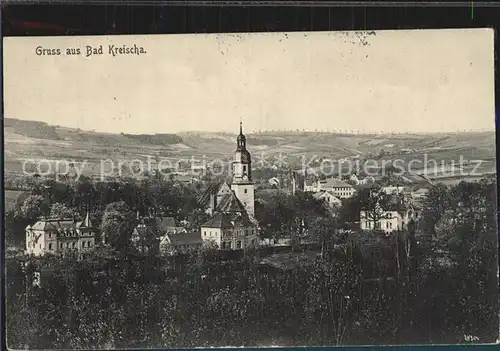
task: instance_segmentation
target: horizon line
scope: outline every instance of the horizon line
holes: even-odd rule
[[[296,134],[305,133],[354,135],[412,135],[448,134],[467,133],[479,133],[496,132],[496,128],[490,129],[478,129],[439,131],[431,131],[427,132],[421,131],[375,131],[353,130],[330,130],[329,128],[323,129],[316,128],[314,129],[275,129],[255,130],[245,133],[247,135],[254,135],[270,133],[291,133]],[[4,117],[3,120],[11,120],[43,123],[49,126],[66,128],[90,133],[94,133],[118,135],[122,134],[135,135],[152,135],[171,134],[194,133],[220,133],[237,135],[239,132],[236,127],[234,132],[221,130],[217,131],[189,130],[165,132],[147,133],[129,133],[118,131],[112,132],[82,129],[75,127],[59,124],[51,124],[47,122],[33,119],[21,119],[10,117]],[[5,122],[4,124],[4,131],[5,129]]]

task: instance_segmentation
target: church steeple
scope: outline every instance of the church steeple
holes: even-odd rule
[[[236,196],[244,206],[248,214],[253,217],[254,215],[254,186],[252,180],[251,155],[246,148],[246,138],[243,133],[242,123],[240,119],[240,129],[239,134],[237,137],[237,148],[234,155],[234,159],[232,167],[232,181],[231,188],[234,192]]]
[[[237,151],[246,151],[246,139],[242,131],[242,123],[240,120],[240,132],[237,138]]]

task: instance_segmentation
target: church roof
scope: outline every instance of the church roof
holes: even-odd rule
[[[209,185],[205,190],[198,200],[198,204],[205,206],[207,206],[210,200],[210,196],[212,195],[216,195],[224,182],[219,182]]]
[[[235,192],[231,192],[231,193],[223,195],[217,205],[216,211],[223,212],[244,212],[246,211],[244,206],[234,193]]]

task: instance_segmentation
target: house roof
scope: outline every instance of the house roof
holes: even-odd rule
[[[181,245],[201,245],[203,242],[201,237],[201,233],[197,231],[197,232],[184,233],[178,234],[167,234],[168,239],[172,245],[176,246]]]
[[[210,228],[216,228],[227,229],[239,227],[250,227],[255,225],[251,220],[246,214],[234,213],[223,213],[217,212],[211,219],[205,223],[201,225],[201,227]]]
[[[349,184],[339,179],[335,178],[328,178],[325,180],[321,180],[320,183],[322,187],[341,188],[352,188],[352,185]]]
[[[47,219],[43,219],[38,221],[31,227],[33,230],[54,231],[70,229],[75,229],[77,224],[73,219],[63,219],[49,218]]]
[[[213,217],[208,220],[208,221],[201,225],[201,227],[214,228],[224,228],[222,229],[232,228],[231,220],[230,216],[226,215],[222,213],[216,213]]]

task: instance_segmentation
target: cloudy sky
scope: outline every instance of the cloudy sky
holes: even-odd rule
[[[164,133],[194,130],[235,132],[241,118],[247,131],[281,129],[353,130],[363,132],[428,132],[494,129],[494,75],[493,30],[489,29],[460,30],[379,31],[374,34],[347,32],[281,33],[216,35],[169,35],[94,37],[4,38],[4,55],[5,117],[42,121],[53,124],[105,132],[146,133]],[[109,45],[129,47],[135,45],[145,48],[146,54],[109,56]],[[61,56],[36,56],[36,46],[61,50]],[[86,45],[103,46],[104,54],[85,57]],[[82,56],[65,56],[65,48],[82,48]]]

